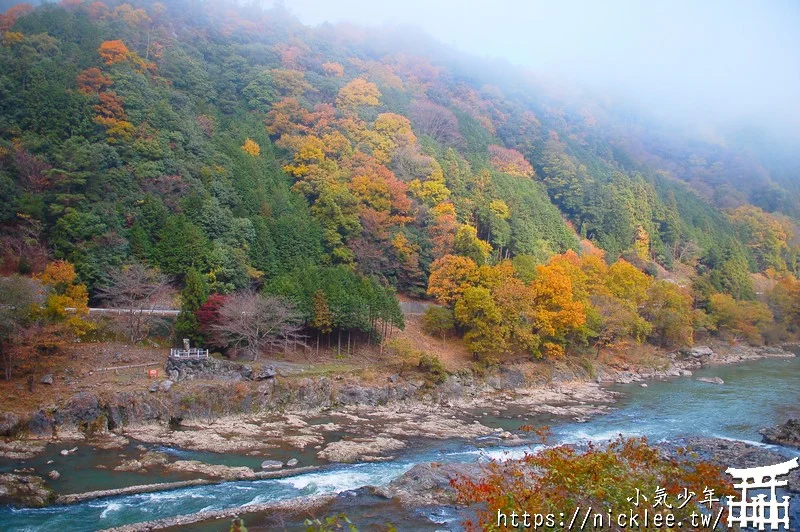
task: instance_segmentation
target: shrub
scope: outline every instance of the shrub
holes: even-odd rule
[[[426,378],[435,384],[441,384],[447,379],[447,372],[438,357],[434,355],[422,354],[420,358],[418,367],[420,371],[426,374]]]

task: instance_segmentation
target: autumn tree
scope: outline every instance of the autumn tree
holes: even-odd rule
[[[640,493],[647,496],[637,500],[639,512],[648,511],[652,517],[664,511],[657,498],[650,495],[662,490],[672,501],[685,491],[700,493],[707,489],[722,501],[736,492],[720,467],[697,459],[682,451],[674,457],[665,456],[660,448],[648,445],[646,439],[626,438],[621,437],[601,446],[590,443],[583,451],[572,445],[546,446],[519,459],[491,461],[477,476],[457,478],[450,482],[456,491],[458,502],[473,507],[477,520],[464,522],[466,530],[502,530],[498,515],[506,515],[506,524],[511,525],[511,515],[557,515],[568,507],[591,508],[627,508],[631,498]],[[678,521],[689,522],[691,515],[709,511],[698,499],[670,510]],[[724,511],[724,502],[715,502],[711,514]]]
[[[751,343],[757,344],[763,342],[763,334],[768,326],[773,323],[774,317],[768,306],[764,302],[754,301],[736,301],[730,295],[718,293],[711,296],[708,303],[708,309],[710,322],[713,328],[720,332],[726,332],[736,337],[742,337]]]
[[[220,310],[229,296],[215,293],[208,296],[205,302],[194,313],[196,319],[198,323],[198,330],[206,342],[206,345],[211,345],[222,348],[223,346],[217,344],[212,327],[220,322]]]
[[[265,350],[285,347],[289,342],[296,343],[302,340],[301,327],[301,320],[291,303],[283,298],[269,295],[264,296],[251,292],[238,292],[228,297],[220,308],[218,321],[210,326],[218,345],[224,346],[235,353],[244,355],[256,360]]]
[[[506,333],[502,327],[502,313],[495,303],[491,293],[487,288],[472,286],[465,289],[461,297],[455,302],[454,315],[459,324],[468,330],[464,335],[464,342],[476,359],[491,360],[494,355],[498,355],[506,350]]]
[[[49,290],[43,311],[45,318],[52,322],[64,322],[72,333],[76,336],[81,336],[94,328],[92,324],[84,319],[88,314],[88,292],[85,284],[79,282],[74,266],[70,262],[59,260],[48,264],[45,269],[37,278]]]
[[[355,113],[362,106],[374,107],[379,105],[381,94],[377,87],[372,83],[362,78],[356,78],[340,89],[336,101],[336,105],[341,109],[348,112]]]
[[[534,311],[532,322],[535,333],[542,340],[542,346],[546,348],[544,354],[558,355],[563,351],[557,347],[568,343],[570,336],[580,330],[586,322],[585,304],[574,297],[570,278],[556,268],[548,266],[538,266],[538,276],[531,282],[532,302]]]
[[[241,148],[244,152],[253,157],[259,156],[260,152],[260,147],[258,143],[249,138],[247,138]]]
[[[105,61],[106,65],[111,65],[128,59],[130,55],[130,51],[124,43],[120,40],[113,40],[111,41],[104,41],[99,47],[98,51],[102,59]]]
[[[652,334],[659,344],[664,347],[690,345],[693,341],[693,321],[692,300],[690,294],[683,288],[671,282],[665,281],[655,281],[648,290],[642,314],[652,326]]]
[[[484,264],[489,258],[492,249],[490,244],[478,238],[476,228],[466,224],[460,226],[455,235],[454,240],[454,249],[457,254],[470,258],[478,265]]]
[[[409,115],[413,124],[421,134],[429,136],[435,140],[438,144],[445,146],[460,145],[463,139],[459,130],[458,121],[455,115],[450,109],[426,100],[418,100],[412,103]]]
[[[410,121],[404,116],[393,113],[380,113],[376,119],[374,125],[374,129],[378,134],[376,145],[373,148],[373,156],[380,162],[386,163],[392,159],[396,151],[400,148],[415,144],[417,139],[412,131]]]
[[[768,300],[770,305],[777,320],[782,323],[787,330],[794,332],[800,327],[800,281],[794,276],[790,274],[786,274],[777,280],[773,288],[768,292]]]
[[[118,314],[114,316],[121,332],[125,334],[132,344],[144,340],[154,328],[163,322],[163,318],[152,314],[156,308],[169,306],[169,281],[167,277],[156,270],[139,263],[133,263],[109,273],[106,283],[99,291],[98,296],[105,301],[109,308],[117,309]]]
[[[322,66],[323,71],[326,75],[340,78],[344,76],[344,69],[342,65],[338,63],[334,62],[324,62]]]
[[[628,337],[640,343],[647,338],[653,327],[643,318],[639,315],[635,308],[629,302],[608,294],[598,294],[591,297],[591,311],[587,311],[587,320],[591,322],[589,326],[594,334],[594,345],[596,349],[596,358],[600,353],[602,349],[622,342]]]
[[[506,148],[496,145],[489,145],[490,162],[495,169],[499,172],[518,177],[531,177],[535,174],[533,168],[520,152],[516,150]]]
[[[95,94],[101,92],[110,86],[114,82],[111,78],[103,74],[101,70],[95,67],[91,67],[83,71],[77,76],[76,80],[79,90],[85,94]]]
[[[652,283],[652,279],[640,270],[625,260],[620,259],[608,268],[606,280],[605,284],[610,293],[622,300],[629,302],[634,309],[639,307],[647,298],[647,291]]]
[[[437,299],[442,305],[453,306],[467,288],[476,283],[478,279],[478,268],[476,262],[467,257],[447,255],[431,263],[431,272],[429,277],[427,293]]]

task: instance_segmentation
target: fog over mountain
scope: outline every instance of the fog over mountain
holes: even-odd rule
[[[628,0],[605,2],[528,2],[501,0],[489,4],[482,2],[408,0],[403,2],[369,3],[353,0],[326,2],[315,0],[285,0],[282,4],[306,24],[350,22],[370,26],[403,24],[416,26],[438,39],[476,56],[503,59],[558,80],[588,88],[598,95],[634,105],[661,119],[706,130],[709,125],[738,128],[745,124],[783,134],[800,132],[800,31],[800,3],[789,1],[760,2],[734,1],[644,3]]]

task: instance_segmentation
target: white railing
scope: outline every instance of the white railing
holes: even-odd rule
[[[170,348],[170,357],[177,359],[207,359],[209,356],[209,349],[195,348],[186,349],[178,348]]]

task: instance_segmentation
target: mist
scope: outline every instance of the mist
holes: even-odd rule
[[[745,1],[690,2],[684,0],[658,3],[621,0],[606,2],[557,2],[497,0],[493,2],[408,0],[388,3],[358,1],[284,0],[283,5],[306,25],[346,22],[367,26],[414,25],[440,41],[475,56],[506,61],[563,83],[573,84],[607,98],[624,103],[669,123],[693,126],[699,130],[711,126],[723,129],[754,127],[800,135],[800,3],[784,0],[767,2]]]

